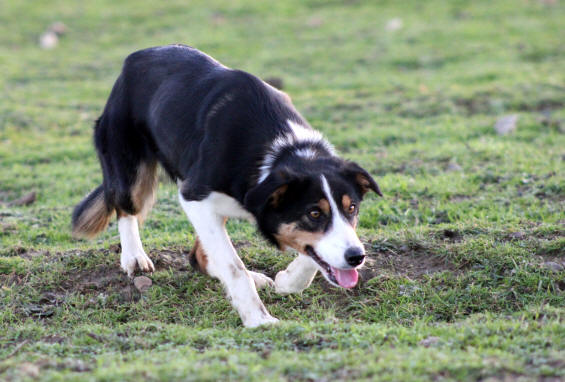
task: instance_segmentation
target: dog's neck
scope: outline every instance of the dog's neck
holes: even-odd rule
[[[307,127],[295,121],[287,120],[288,130],[273,140],[264,154],[258,172],[257,183],[264,181],[275,167],[283,163],[298,165],[307,165],[308,161],[324,157],[332,157],[336,155],[333,146],[323,138],[322,134],[308,126]]]
[[[330,158],[335,156],[334,152],[326,141],[321,140],[316,142],[310,141],[305,141],[285,146],[278,147],[276,151],[271,150],[266,153],[259,169],[259,175],[256,183],[262,183],[269,175],[273,171],[279,167],[303,168],[307,167],[309,163],[315,160],[325,158]]]

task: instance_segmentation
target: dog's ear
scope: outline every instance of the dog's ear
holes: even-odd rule
[[[247,192],[244,199],[244,207],[255,215],[267,208],[277,209],[282,203],[290,188],[304,180],[296,173],[286,168],[273,171],[267,178]]]
[[[351,180],[358,188],[363,196],[369,191],[372,190],[378,195],[382,197],[383,195],[378,185],[369,173],[357,164],[353,162],[347,162],[343,171],[346,178]]]

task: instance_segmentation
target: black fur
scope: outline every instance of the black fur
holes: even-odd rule
[[[261,164],[275,138],[291,132],[288,119],[308,128],[307,123],[291,104],[287,96],[248,73],[227,68],[208,56],[188,46],[173,45],[139,50],[128,57],[110,95],[105,108],[95,127],[95,143],[104,176],[103,184],[96,192],[104,191],[104,199],[108,208],[131,214],[138,213],[131,194],[139,165],[159,162],[172,179],[182,182],[181,193],[186,200],[202,200],[213,191],[224,193],[234,198],[256,216],[262,232],[272,240],[273,225],[278,221],[292,218],[310,202],[321,195],[319,176],[325,173],[329,182],[348,183],[334,189],[345,189],[361,198],[363,193],[353,190],[350,165],[330,153],[325,145],[318,142],[302,142],[293,147],[287,147],[278,152],[269,179],[256,186]],[[268,199],[277,186],[289,183],[289,187],[284,194],[285,210],[269,208]],[[318,154],[305,168],[304,159],[294,155],[293,149],[301,145],[307,146]],[[376,193],[381,193],[373,180],[365,171]],[[76,215],[88,202],[88,197],[75,210]]]
[[[190,179],[183,188],[182,193],[187,200],[201,200],[213,190],[223,192],[242,202],[266,145],[283,130],[289,130],[285,120],[290,119],[305,123],[298,113],[275,92],[257,78],[247,73],[226,68],[208,56],[190,47],[174,45],[143,50],[132,54],[125,61],[122,72],[115,84],[104,111],[96,127],[95,142],[104,172],[104,187],[107,199],[131,214],[132,206],[127,196],[134,179],[135,170],[140,162],[158,160],[173,179]]]

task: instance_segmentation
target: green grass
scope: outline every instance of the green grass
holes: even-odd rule
[[[565,8],[562,2],[534,1],[280,1],[276,2],[232,1],[20,1],[0,1],[0,243],[0,379],[185,380],[537,380],[565,380],[565,269],[565,208]],[[70,211],[83,195],[100,183],[101,175],[91,139],[93,122],[99,115],[124,58],[135,49],[176,42],[196,46],[230,66],[247,70],[261,77],[280,77],[298,109],[345,157],[359,162],[376,177],[386,198],[369,197],[362,205],[359,233],[371,257],[359,286],[351,291],[332,289],[320,276],[302,295],[280,296],[269,290],[260,292],[267,309],[283,322],[271,328],[244,329],[217,282],[187,268],[186,259],[194,234],[177,202],[175,185],[162,183],[156,206],[141,232],[145,247],[156,264],[152,287],[141,295],[120,272],[116,223],[94,241],[77,241],[70,238]],[[227,226],[237,250],[248,267],[273,276],[293,258],[270,247],[249,223],[230,221]],[[54,50],[41,50],[38,45],[38,36],[56,20],[69,27]],[[492,127],[505,114],[519,115],[516,132],[499,137]],[[34,190],[38,199],[30,206],[15,206],[9,203]],[[385,27],[392,18],[402,18],[402,28],[393,32]]]

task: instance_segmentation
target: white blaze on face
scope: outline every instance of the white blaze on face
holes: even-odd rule
[[[321,178],[323,190],[330,205],[332,216],[332,220],[330,229],[316,245],[314,249],[318,256],[332,267],[340,269],[348,269],[352,267],[346,263],[344,255],[348,248],[355,247],[363,249],[363,246],[350,223],[343,217],[333,197],[328,182],[322,174]]]

